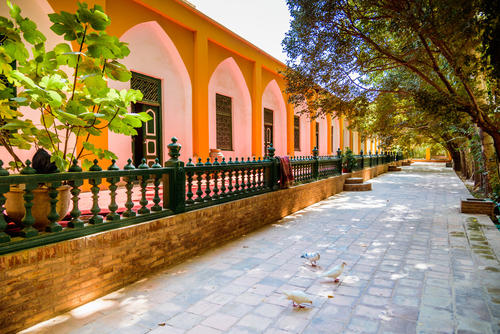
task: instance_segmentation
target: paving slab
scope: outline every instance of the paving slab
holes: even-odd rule
[[[373,191],[361,193],[344,192],[320,202],[246,236],[205,253],[64,314],[27,329],[23,333],[279,333],[500,333],[500,233],[487,216],[459,213],[460,199],[470,195],[464,185],[451,169],[437,163],[416,163],[397,172],[390,172],[371,180]],[[293,308],[283,294],[282,290],[299,290],[311,294],[313,305],[302,309]],[[348,263],[338,283],[319,276],[323,272],[342,262]],[[318,251],[322,255],[317,266],[312,266],[299,257],[305,251]]]

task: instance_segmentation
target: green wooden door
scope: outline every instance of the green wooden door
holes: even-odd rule
[[[161,80],[157,79],[138,73],[132,72],[131,88],[140,90],[144,96],[142,101],[133,105],[133,111],[137,113],[142,112],[147,113],[152,119],[143,124],[142,128],[136,129],[138,133],[132,140],[133,154],[134,165],[138,166],[144,157],[150,167],[154,162],[157,157],[162,165],[163,164],[162,147],[162,139],[161,94]]]

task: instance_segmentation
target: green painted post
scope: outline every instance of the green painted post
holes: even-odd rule
[[[99,203],[99,193],[100,189],[99,186],[103,180],[100,178],[93,178],[88,180],[90,185],[91,185],[92,201],[93,202],[91,210],[92,216],[89,220],[89,224],[99,224],[103,222],[103,216],[99,215],[100,211]],[[102,168],[98,164],[98,160],[94,158],[94,164],[89,169],[89,171],[102,171]]]
[[[312,176],[314,180],[318,180],[319,178],[319,162],[318,157],[319,151],[316,145],[312,151],[313,155],[312,172]]]
[[[48,194],[50,198],[49,203],[50,201],[50,212],[48,216],[49,223],[46,228],[46,232],[58,232],[62,230],[62,226],[57,223],[60,217],[56,210],[56,206],[58,201],[57,198],[58,192],[57,187],[61,186],[61,182],[52,182],[49,186],[48,190]]]
[[[269,177],[269,181],[268,186],[269,184],[270,189],[275,190],[279,189],[278,181],[279,179],[278,162],[276,158],[274,157],[275,153],[275,148],[274,148],[272,143],[268,146],[267,153],[267,159],[268,159],[273,163],[270,167]]]
[[[337,152],[337,156],[338,160],[337,165],[339,175],[342,175],[342,152],[340,148],[338,148]]]
[[[3,185],[5,186],[0,186],[0,243],[8,242],[11,240],[9,235],[5,233],[5,230],[7,226],[7,222],[5,220],[3,212],[5,210],[4,205],[6,201],[4,194],[9,191],[9,185]],[[4,161],[0,160],[0,177],[3,176],[8,176],[9,172],[5,169],[3,167],[3,162]]]
[[[176,213],[184,212],[186,208],[185,197],[186,197],[185,190],[186,177],[184,163],[178,159],[180,155],[181,145],[177,143],[177,138],[172,136],[171,141],[173,142],[166,147],[168,147],[170,159],[165,162],[165,167],[171,167],[170,172],[163,175],[163,207],[169,209]]]
[[[75,180],[73,181],[69,181],[69,185],[73,188],[69,191],[72,195],[73,208],[70,213],[72,220],[68,223],[68,227],[75,228],[80,228],[84,226],[84,222],[80,218],[81,212],[79,209],[79,195],[81,191],[79,188],[83,183],[83,180]],[[68,172],[81,173],[83,169],[77,165],[78,160],[74,159],[72,165],[68,170]]]

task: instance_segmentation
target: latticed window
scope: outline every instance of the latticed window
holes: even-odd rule
[[[331,134],[330,133],[331,137],[331,145],[332,151],[335,151],[334,144],[334,126],[332,125],[330,130]]]
[[[316,146],[319,150],[319,132],[320,134],[319,128],[319,124],[320,123],[316,122]]]
[[[296,151],[300,151],[300,117],[298,116],[294,116],[294,150]]]
[[[232,98],[230,97],[219,94],[216,94],[216,144],[218,149],[225,150],[232,150]]]
[[[132,89],[140,90],[142,92],[143,96],[141,103],[154,105],[159,106],[161,103],[161,80],[142,75],[138,73],[132,72],[131,85]]]

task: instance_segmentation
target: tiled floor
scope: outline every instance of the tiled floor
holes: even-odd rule
[[[388,173],[372,180],[374,191],[341,193],[286,218],[281,221],[123,289],[24,331],[23,333],[254,333],[494,333],[500,332],[500,266],[497,256],[500,249],[500,233],[484,215],[459,214],[459,198],[469,196],[464,186],[452,171],[441,164],[418,163],[399,172]],[[312,296],[313,306],[295,310],[282,294],[282,290],[302,290]],[[317,276],[323,271],[341,262],[349,263],[339,284]],[[302,252],[315,250],[321,253],[318,268],[312,267],[299,258]]]

